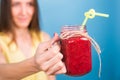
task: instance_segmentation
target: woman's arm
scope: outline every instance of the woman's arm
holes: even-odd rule
[[[9,64],[5,63],[5,61],[1,53],[0,54],[0,80],[20,80],[20,79],[32,74],[37,72],[40,71],[36,68],[36,64],[34,62],[34,58],[31,58],[21,62],[17,63]]]
[[[0,60],[1,58],[0,63],[0,80],[20,80],[20,79],[32,74],[38,72],[38,71],[42,71],[46,72],[46,74],[50,75],[54,75],[64,73],[66,72],[66,70],[65,66],[62,61],[63,56],[60,52],[60,48],[59,45],[56,44],[57,40],[58,42],[58,38],[57,34],[50,40],[39,44],[38,48],[37,48],[35,56],[33,56],[33,57],[18,63],[10,64],[5,63],[4,56],[3,56],[1,51],[0,53]],[[49,80],[54,80],[54,78],[53,76],[52,79]]]

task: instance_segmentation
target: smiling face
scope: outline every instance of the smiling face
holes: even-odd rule
[[[35,13],[34,0],[11,0],[11,11],[13,23],[14,26],[20,28],[28,28],[29,25],[33,17],[34,11]]]

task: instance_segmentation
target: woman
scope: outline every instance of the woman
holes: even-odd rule
[[[38,8],[37,1],[35,0],[1,0],[0,25],[0,80],[52,80],[56,79],[53,77],[57,74],[65,73],[66,71],[65,67],[62,61],[61,61],[63,56],[62,55],[60,52],[60,47],[57,43],[59,39],[57,34],[55,33],[53,38],[51,40],[47,33],[41,31],[39,27],[38,18]]]

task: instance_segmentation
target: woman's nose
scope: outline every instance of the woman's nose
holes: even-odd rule
[[[27,13],[27,8],[24,4],[21,8],[21,13],[22,15],[26,15]]]

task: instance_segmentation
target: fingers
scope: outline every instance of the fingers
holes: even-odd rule
[[[44,51],[49,49],[49,48],[53,46],[51,45],[54,45],[57,41],[58,43],[59,38],[57,33],[55,33],[53,38],[50,40],[46,42],[40,43],[37,50],[40,52],[38,53],[43,53]]]
[[[36,56],[37,60],[38,58],[37,62],[40,64],[42,64],[42,63],[47,61],[51,59],[59,53],[60,49],[60,48],[57,44],[53,46],[52,47],[45,51],[43,51],[40,55],[40,52],[38,52],[38,54]]]
[[[64,62],[63,65],[61,69],[54,73],[55,74],[62,74],[67,72]]]
[[[64,56],[60,53],[57,54],[57,55],[52,58],[48,61],[44,63],[43,62],[42,68],[45,72],[46,71],[50,68],[51,68],[56,64],[61,61],[61,60],[63,57]]]
[[[66,68],[63,62],[62,61],[63,55],[59,52],[57,53],[56,54],[56,55],[51,58],[47,61],[41,61],[44,63],[41,63],[40,69],[44,71],[49,75],[53,75],[57,74],[66,73]]]
[[[51,45],[58,41],[59,39],[59,37],[57,33],[54,33],[54,37],[51,39],[50,43]]]
[[[66,73],[66,69],[64,63],[61,61],[60,61],[53,66],[54,67],[48,68],[50,69],[46,72],[49,76],[50,75],[53,74],[51,75],[58,74]]]

